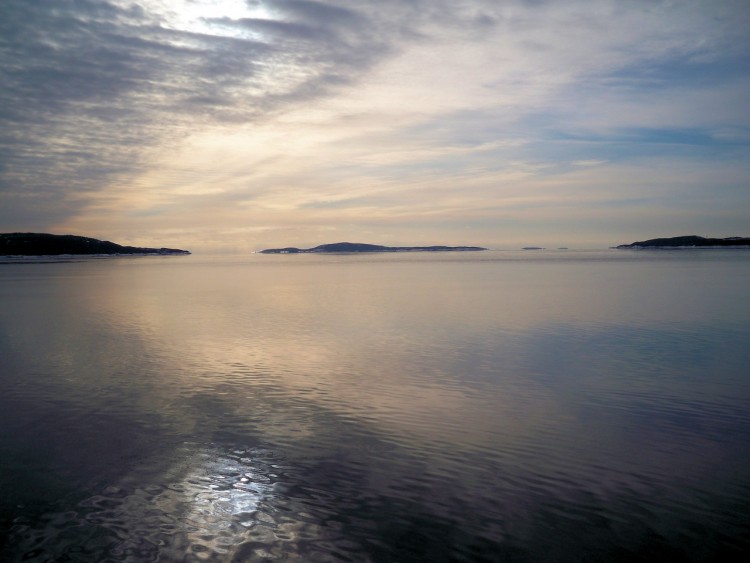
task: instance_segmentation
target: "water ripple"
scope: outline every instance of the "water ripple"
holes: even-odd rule
[[[181,461],[167,473],[174,479],[161,483],[143,484],[141,477],[133,475],[117,486],[111,486],[79,503],[76,510],[46,514],[34,523],[18,519],[10,530],[11,543],[24,560],[37,561],[58,560],[85,561],[114,559],[120,561],[227,561],[239,557],[302,557],[307,549],[327,551],[322,545],[312,548],[308,545],[331,539],[332,522],[321,521],[331,513],[314,514],[317,498],[322,506],[330,506],[325,491],[310,491],[306,507],[297,506],[284,492],[290,481],[289,471],[294,471],[276,452],[267,448],[236,448],[228,452],[213,444],[201,448],[187,444],[175,457]],[[347,544],[338,542],[336,548],[345,555]],[[352,543],[348,546],[353,550],[358,547]]]

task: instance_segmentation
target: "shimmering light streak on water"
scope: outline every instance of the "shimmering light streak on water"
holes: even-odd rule
[[[566,252],[441,255],[180,257],[0,264],[0,557],[4,560],[136,561],[297,559],[305,561],[478,560],[562,561],[656,559],[697,560],[740,558],[749,550],[750,444],[750,302],[744,296],[750,272],[750,253],[719,251],[655,252]]]

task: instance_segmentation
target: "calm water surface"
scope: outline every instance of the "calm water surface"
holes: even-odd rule
[[[685,250],[681,251],[578,251],[322,256],[152,257],[0,264],[0,561],[522,561],[743,560],[750,550],[750,251]]]

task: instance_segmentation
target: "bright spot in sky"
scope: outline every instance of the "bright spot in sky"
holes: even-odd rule
[[[156,13],[164,20],[162,24],[165,28],[215,36],[238,37],[249,37],[255,34],[236,26],[223,25],[219,22],[211,20],[222,19],[237,20],[245,18],[264,19],[270,19],[270,13],[261,2],[249,2],[245,0],[152,0],[147,3],[149,11]]]

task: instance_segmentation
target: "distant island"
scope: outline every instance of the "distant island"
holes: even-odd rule
[[[487,250],[486,248],[474,246],[422,246],[394,247],[370,244],[358,243],[342,242],[338,243],[326,244],[307,249],[302,249],[294,247],[265,249],[259,252],[265,254],[286,254],[309,253],[361,253],[384,252],[435,252],[458,251],[480,251]]]
[[[750,238],[744,237],[712,238],[708,238],[694,235],[665,238],[659,238],[642,241],[617,246],[614,248],[621,249],[658,248],[675,248],[718,247],[750,247]]]
[[[11,256],[38,256],[61,255],[186,255],[191,253],[186,250],[167,248],[152,248],[124,246],[112,242],[74,235],[58,235],[42,233],[5,233],[0,235],[0,255]]]

